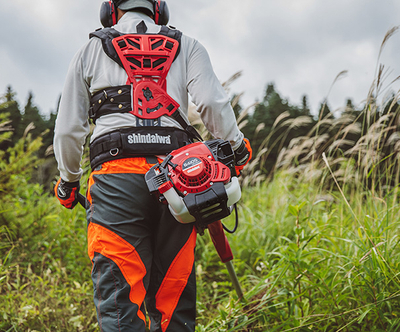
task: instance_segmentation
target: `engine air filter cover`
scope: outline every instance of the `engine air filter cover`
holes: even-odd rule
[[[216,182],[222,182],[225,184],[229,182],[231,175],[230,169],[225,165],[220,162],[214,160],[211,152],[209,151],[202,155],[198,152],[202,147],[201,145],[191,152],[186,152],[182,154],[178,154],[173,156],[170,163],[177,164],[177,166],[168,165],[169,171],[169,175],[176,188],[181,194],[186,195],[189,193],[197,193],[207,189]]]
[[[195,157],[190,157],[183,161],[182,166],[182,174],[188,178],[191,178],[196,179],[203,176],[205,174],[203,173],[208,173],[209,176],[209,172],[205,172],[205,171],[208,165],[207,166],[206,162],[203,162],[201,158]]]

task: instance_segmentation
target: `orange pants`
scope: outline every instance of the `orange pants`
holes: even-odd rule
[[[88,254],[93,263],[92,278],[94,289],[94,299],[100,331],[129,331],[144,332],[146,324],[146,310],[150,321],[150,331],[195,331],[196,284],[194,266],[194,255],[196,240],[196,231],[193,224],[179,224],[170,213],[167,206],[158,202],[156,198],[150,195],[143,176],[156,162],[156,157],[139,157],[109,161],[94,170],[90,176],[87,197],[91,204],[87,210],[88,228]]]

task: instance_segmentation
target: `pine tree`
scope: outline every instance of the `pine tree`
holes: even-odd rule
[[[260,148],[268,147],[268,157],[264,165],[266,172],[269,172],[273,167],[279,153],[280,149],[288,145],[293,137],[305,135],[311,128],[313,121],[308,108],[305,96],[303,99],[303,107],[299,108],[290,104],[287,100],[282,98],[275,88],[274,84],[270,83],[267,86],[262,102],[258,103],[253,113],[249,118],[249,123],[243,130],[245,136],[249,138],[251,142],[253,150],[256,154]],[[295,119],[300,116],[310,116],[309,125],[307,126],[303,125],[298,127],[289,128],[289,124],[283,126],[283,122],[289,119]],[[285,112],[287,113],[284,121],[281,120],[278,127],[276,123],[277,118]]]
[[[30,92],[28,96],[28,99],[24,109],[24,113],[22,117],[22,122],[25,129],[30,123],[34,124],[35,128],[31,131],[34,136],[38,136],[42,134],[47,129],[46,126],[45,121],[41,115],[39,110],[36,105],[34,105],[33,101],[34,95]]]
[[[333,118],[333,115],[328,105],[327,101],[325,101],[320,104],[320,108],[318,114],[318,120],[328,119],[329,118]]]
[[[311,116],[311,114],[308,104],[308,100],[306,95],[303,95],[302,99],[302,103],[301,108],[300,110],[302,115]]]
[[[33,101],[34,97],[31,91],[28,96],[28,99],[24,109],[24,113],[22,117],[22,123],[24,128],[25,128],[32,123],[35,127],[29,132],[35,137],[42,136],[43,144],[39,152],[39,156],[43,157],[48,146],[52,144],[54,125],[45,120],[41,114],[38,108]],[[51,121],[54,121],[54,116],[51,116]]]
[[[2,102],[0,106],[0,114],[4,115],[10,121],[8,125],[12,128],[12,133],[8,139],[4,140],[0,143],[0,150],[6,151],[10,147],[14,145],[23,134],[22,117],[19,107],[18,103],[15,99],[16,93],[13,91],[11,86],[8,86],[5,95],[1,97]]]

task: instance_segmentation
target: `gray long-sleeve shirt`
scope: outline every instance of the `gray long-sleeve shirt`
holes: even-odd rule
[[[67,75],[55,127],[54,145],[54,151],[60,173],[62,179],[69,182],[78,181],[83,173],[80,165],[85,140],[89,132],[88,114],[90,98],[93,93],[108,87],[126,84],[127,76],[125,70],[107,56],[103,51],[100,39],[93,38],[77,52],[71,63]],[[182,34],[180,53],[172,64],[167,77],[167,93],[180,104],[180,108],[184,116],[188,115],[189,93],[206,128],[215,137],[230,141],[234,150],[238,147],[243,139],[243,135],[237,126],[234,114],[227,95],[214,73],[207,51],[199,42]],[[134,116],[128,113],[115,113],[101,117],[97,120],[91,139],[92,140],[108,132],[121,128],[135,126]],[[114,27],[118,31],[124,33],[134,33],[138,24],[143,20],[148,28],[147,33],[159,33],[160,27],[152,19],[143,14],[135,12],[127,12]],[[162,126],[180,127],[178,123],[165,115],[162,119]]]

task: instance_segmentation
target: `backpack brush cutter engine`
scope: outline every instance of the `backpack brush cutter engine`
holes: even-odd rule
[[[222,262],[226,265],[239,299],[244,297],[232,264],[233,255],[220,219],[227,217],[232,211],[232,206],[238,202],[241,196],[241,191],[235,170],[235,158],[234,153],[229,142],[218,139],[208,141],[194,143],[173,151],[169,154],[163,162],[155,165],[146,173],[145,179],[150,192],[158,197],[160,201],[167,204],[172,215],[181,223],[194,223],[201,234],[207,227],[214,245]]]
[[[230,174],[234,171],[234,154],[229,142],[221,140],[212,140],[210,141],[194,143],[171,152],[161,164],[157,164],[151,168],[145,177],[150,192],[157,195],[161,202],[167,202],[170,210],[173,215],[179,222],[184,223],[196,222],[196,225],[201,227],[228,216],[231,212],[231,206],[240,199],[241,192],[237,177]]]

